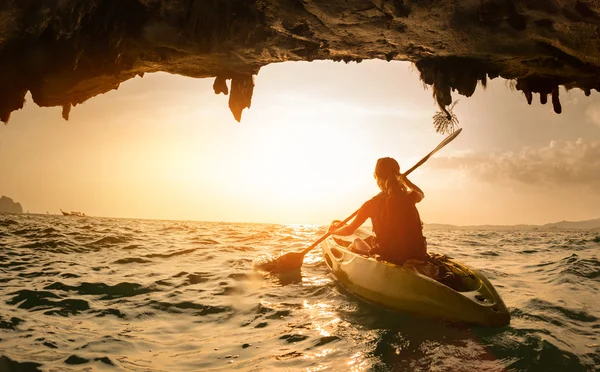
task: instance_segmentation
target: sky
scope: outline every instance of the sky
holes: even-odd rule
[[[262,68],[256,77],[251,109],[244,110],[241,123],[235,121],[228,107],[228,96],[213,94],[213,79],[197,79],[163,73],[150,74],[123,82],[119,88],[72,108],[69,121],[62,120],[60,107],[39,108],[28,93],[26,107],[13,113],[8,125],[0,125],[0,194],[10,197],[32,213],[80,211],[92,216],[209,221],[325,224],[335,219],[344,219],[379,191],[372,176],[377,157],[390,156],[397,159],[406,171],[446,137],[435,132],[431,119],[437,109],[430,90],[424,89],[415,66],[405,62],[366,61],[346,64],[328,61],[275,63]],[[471,98],[453,94],[462,134],[408,177],[423,189],[426,197],[418,206],[423,222],[462,225],[499,224],[541,224],[565,220],[600,219],[600,98],[597,92],[586,98],[581,90],[560,91],[563,114],[554,114],[551,104],[541,105],[536,94],[530,107],[521,92],[511,90],[507,81],[500,78],[489,81],[486,89],[480,86]]]

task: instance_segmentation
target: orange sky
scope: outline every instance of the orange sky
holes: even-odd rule
[[[400,62],[365,61],[359,64],[324,62],[275,64],[263,68],[256,77],[252,108],[244,111],[241,123],[235,122],[227,106],[228,97],[213,95],[211,79],[194,79],[160,73],[130,80],[118,89],[73,108],[68,122],[62,120],[59,108],[38,108],[30,99],[25,109],[14,112],[8,125],[0,127],[0,193],[20,202],[26,210],[38,213],[60,213],[59,209],[81,211],[93,216],[247,222],[322,223],[344,218],[378,191],[371,174],[377,157],[395,156],[405,171],[444,139],[433,130],[431,117],[437,109],[429,91],[423,89],[415,68]],[[510,91],[505,81],[497,78],[470,98],[462,97],[455,110],[464,129],[463,134],[410,176],[424,191],[427,198],[418,206],[425,223],[478,224],[544,223],[564,220],[600,218],[600,96],[597,92],[586,98],[581,91],[561,92],[563,115],[554,114],[551,105],[527,104],[521,93]]]

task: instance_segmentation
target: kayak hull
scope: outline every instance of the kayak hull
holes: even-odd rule
[[[337,281],[351,293],[367,301],[391,311],[412,313],[416,315],[450,321],[493,327],[506,326],[510,321],[510,316],[507,308],[493,286],[484,275],[445,256],[433,255],[430,263],[410,261],[400,266],[350,251],[347,247],[357,237],[365,238],[366,234],[359,231],[353,236],[330,236],[321,245],[325,261]]]

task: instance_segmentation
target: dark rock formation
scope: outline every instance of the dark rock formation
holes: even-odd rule
[[[5,196],[0,197],[0,213],[13,213],[18,214],[23,213],[23,209],[20,203],[13,202],[13,200],[12,199]]]
[[[216,77],[214,88],[216,93],[230,94],[229,106],[237,120],[241,119],[242,110],[250,105],[254,85],[251,77],[263,66],[274,62],[323,59],[348,62],[369,59],[403,60],[415,63],[427,85],[433,86],[434,97],[442,109],[453,102],[452,91],[468,96],[473,94],[478,84],[499,76],[516,82],[515,86],[531,104],[534,94],[539,94],[541,104],[546,103],[550,94],[555,113],[562,111],[558,95],[558,86],[583,89],[588,94],[593,89],[600,90],[600,0],[253,0],[0,0],[0,120],[7,122],[12,111],[22,108],[28,90],[39,106],[61,106],[66,120],[71,108],[94,96],[117,88],[121,82],[143,73],[162,71],[192,77]],[[225,81],[230,79],[229,90]]]

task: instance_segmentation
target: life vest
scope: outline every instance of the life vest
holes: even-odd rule
[[[417,194],[413,192],[407,194],[403,193],[390,195],[386,194],[380,195],[372,199],[373,204],[372,217],[373,230],[376,237],[374,251],[382,257],[386,261],[398,264],[402,264],[409,259],[426,260],[427,256],[426,251],[426,242],[422,232],[422,224],[419,213],[415,205]]]

